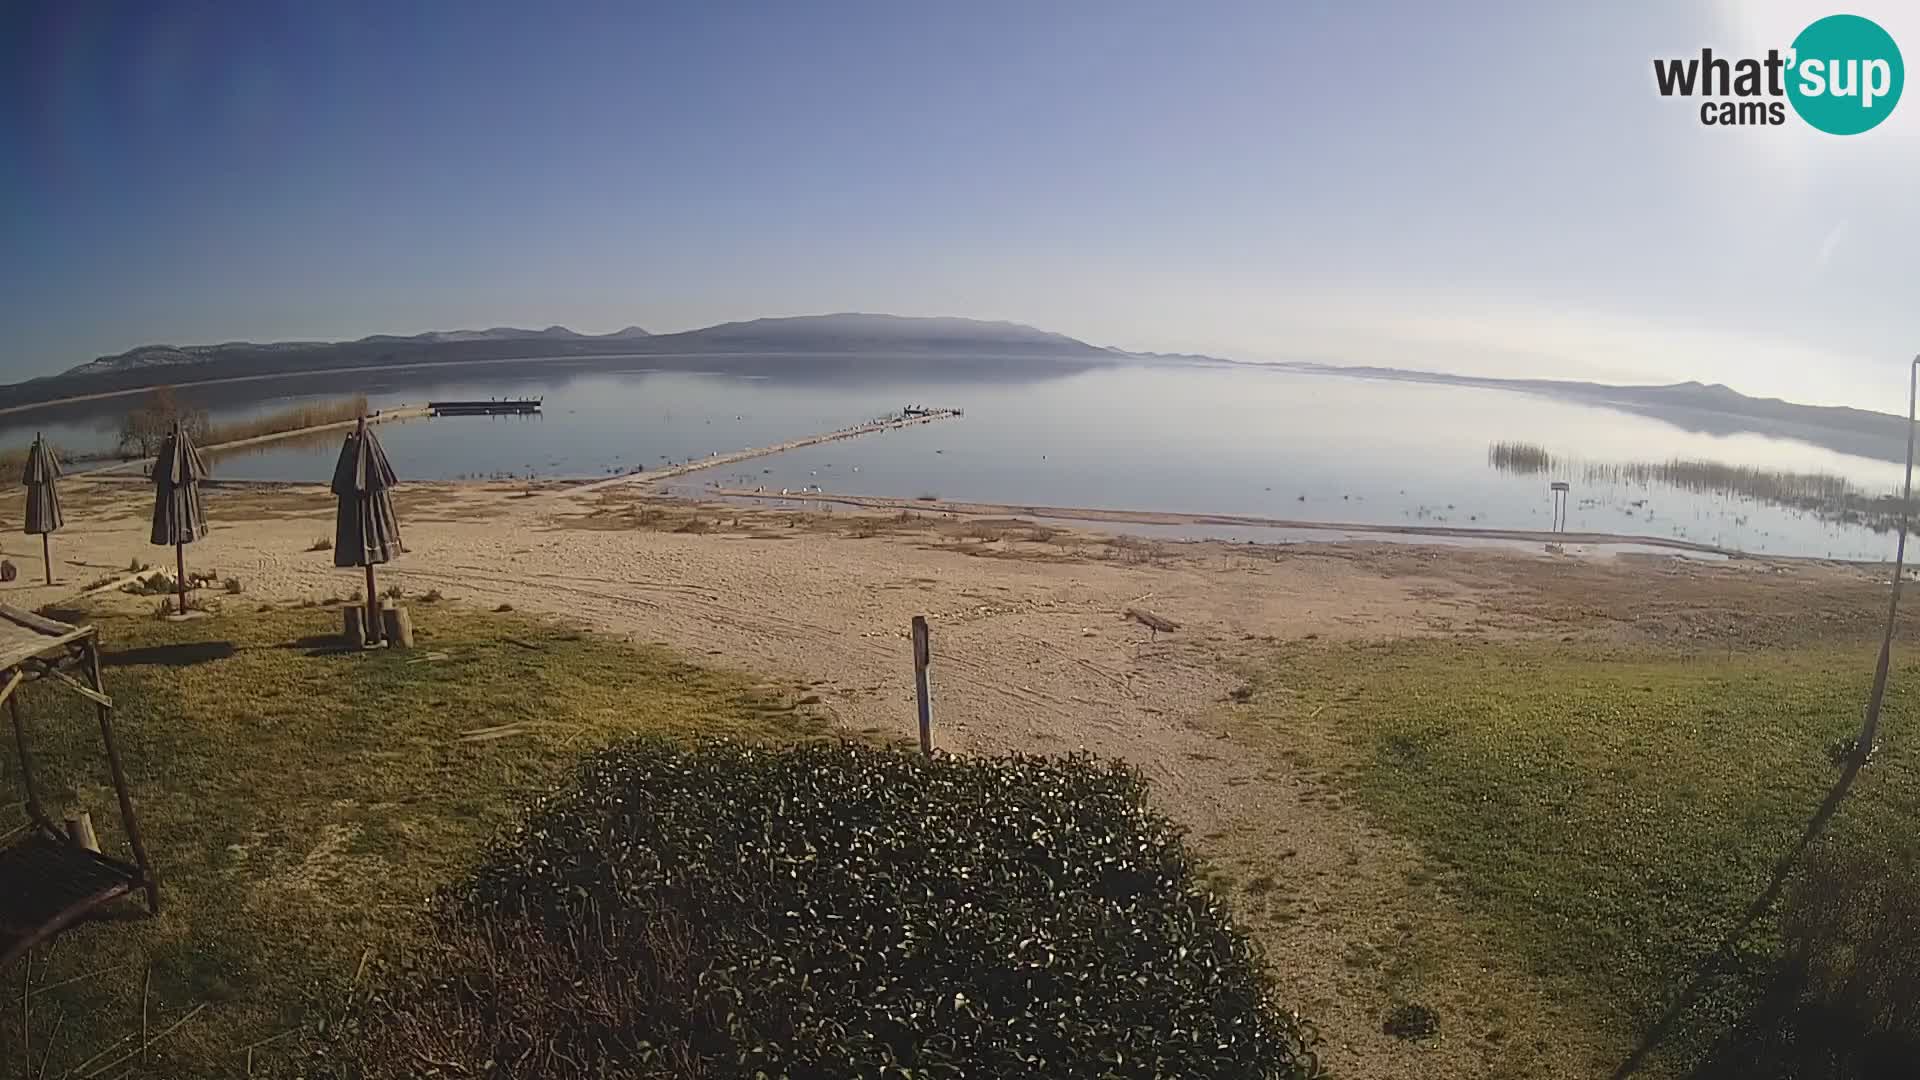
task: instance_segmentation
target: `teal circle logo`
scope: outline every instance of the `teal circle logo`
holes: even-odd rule
[[[1793,55],[1787,93],[1794,110],[1810,125],[1829,134],[1854,135],[1874,128],[1888,116],[1899,100],[1905,80],[1901,53],[1890,35],[1874,21],[1856,15],[1844,14],[1825,17],[1807,26],[1792,43]]]

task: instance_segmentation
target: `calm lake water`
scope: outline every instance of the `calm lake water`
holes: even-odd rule
[[[403,480],[505,476],[594,477],[771,443],[852,424],[914,403],[966,409],[964,418],[836,442],[687,476],[680,485],[824,491],[910,498],[926,495],[993,502],[1241,514],[1320,521],[1546,529],[1551,521],[1548,475],[1512,475],[1489,466],[1490,442],[1526,441],[1576,461],[1614,463],[1689,458],[1842,476],[1875,495],[1898,487],[1900,465],[1759,435],[1712,435],[1646,416],[1517,392],[1235,367],[1115,367],[1035,379],[864,376],[750,377],[663,370],[598,360],[384,373],[374,377],[300,377],[181,390],[221,421],[362,390],[377,408],[422,403],[431,398],[545,397],[545,414],[534,418],[446,418],[382,425],[380,437]],[[1893,535],[1735,496],[1626,482],[1587,483],[1575,467],[1568,529],[1682,538],[1756,552],[1854,558],[1890,558]],[[24,442],[39,429],[68,451],[110,446],[118,417],[135,399],[116,399],[3,419],[0,446]],[[213,466],[221,478],[315,481],[328,477],[338,438],[222,457]]]

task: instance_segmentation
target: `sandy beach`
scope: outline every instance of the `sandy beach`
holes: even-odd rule
[[[1410,893],[1406,882],[1420,855],[1349,807],[1330,804],[1324,779],[1241,750],[1219,722],[1246,661],[1271,642],[1423,636],[1703,645],[1788,642],[1818,626],[1871,624],[1883,595],[1873,569],[1807,562],[1630,556],[1599,560],[1536,552],[1350,543],[1272,545],[1162,542],[1058,528],[1006,516],[888,506],[829,513],[698,503],[655,496],[641,483],[601,487],[417,484],[403,487],[398,504],[409,554],[379,572],[414,597],[438,589],[452,603],[414,610],[419,626],[502,605],[572,621],[630,641],[662,643],[700,662],[751,672],[851,733],[908,737],[915,731],[908,620],[924,613],[932,623],[936,743],[956,753],[1092,751],[1137,763],[1210,860],[1338,882],[1307,919],[1249,919],[1252,931],[1289,964],[1279,974],[1290,1001],[1340,1035],[1326,1059],[1343,1073],[1378,1077],[1481,1076],[1493,1069],[1577,1072],[1620,1048],[1574,1037],[1507,1049],[1499,1063],[1460,1042],[1417,1047],[1381,1035],[1376,1017],[1386,998],[1377,973],[1341,963],[1342,945],[1416,911],[1425,919],[1460,922],[1444,901]],[[187,549],[186,567],[240,579],[241,594],[202,590],[212,604],[291,604],[355,596],[362,580],[309,545],[333,532],[333,502],[323,486],[213,485],[207,493],[211,535]],[[71,477],[67,528],[53,538],[57,584],[42,585],[38,537],[22,537],[14,504],[5,551],[21,572],[0,597],[22,608],[69,601],[95,581],[99,603],[147,610],[157,601],[116,591],[132,558],[170,568],[173,553],[147,544],[150,491],[132,478]],[[1495,986],[1553,1015],[1528,974],[1488,961],[1441,973],[1442,985]],[[1180,625],[1157,635],[1125,613],[1142,607]]]

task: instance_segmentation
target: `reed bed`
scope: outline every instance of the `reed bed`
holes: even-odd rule
[[[27,444],[0,450],[0,475],[11,475],[16,481],[22,472],[31,444]],[[56,458],[64,464],[68,459],[57,446],[53,446]]]
[[[1501,471],[1522,474],[1534,474],[1552,471],[1562,466],[1562,461],[1537,444],[1513,441],[1501,441],[1490,444],[1488,450],[1488,464]]]
[[[31,442],[21,445],[0,449],[0,478],[13,477],[4,483],[15,483],[24,469],[26,458],[31,446]],[[70,452],[56,444],[49,443],[50,448],[62,466],[84,463],[117,460],[120,456],[117,452],[102,450]]]
[[[1502,440],[1488,445],[1488,464],[1499,471],[1523,475],[1553,473],[1570,478],[1577,476],[1589,485],[1668,487],[1696,494],[1714,494],[1812,513],[1821,520],[1848,525],[1861,525],[1882,533],[1897,528],[1903,507],[1897,493],[1870,493],[1844,477],[1829,473],[1772,469],[1699,459],[1673,459],[1657,462],[1586,462],[1553,454],[1537,444]]]
[[[329,401],[295,406],[248,419],[212,425],[203,436],[197,436],[203,447],[251,439],[351,420],[370,412],[366,395],[355,395]],[[115,450],[70,451],[53,443],[54,456],[64,465],[130,459],[140,456]],[[16,476],[23,470],[30,443],[0,449],[0,476]],[[258,448],[264,450],[288,447],[316,447],[336,441],[339,433],[329,431],[294,437]]]
[[[238,441],[351,420],[368,413],[368,400],[364,393],[331,401],[298,405],[249,419],[211,425],[204,442],[209,445]]]
[[[1583,471],[1588,483],[1660,484],[1689,491],[1727,494],[1780,505],[1839,504],[1870,497],[1843,477],[1826,473],[1805,473],[1746,466],[1703,460],[1676,459],[1657,463],[1587,464]]]

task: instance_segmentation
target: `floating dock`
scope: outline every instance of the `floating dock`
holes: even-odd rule
[[[523,399],[504,399],[461,401],[430,401],[427,407],[434,416],[470,415],[525,415],[541,413],[543,399],[537,398]]]

